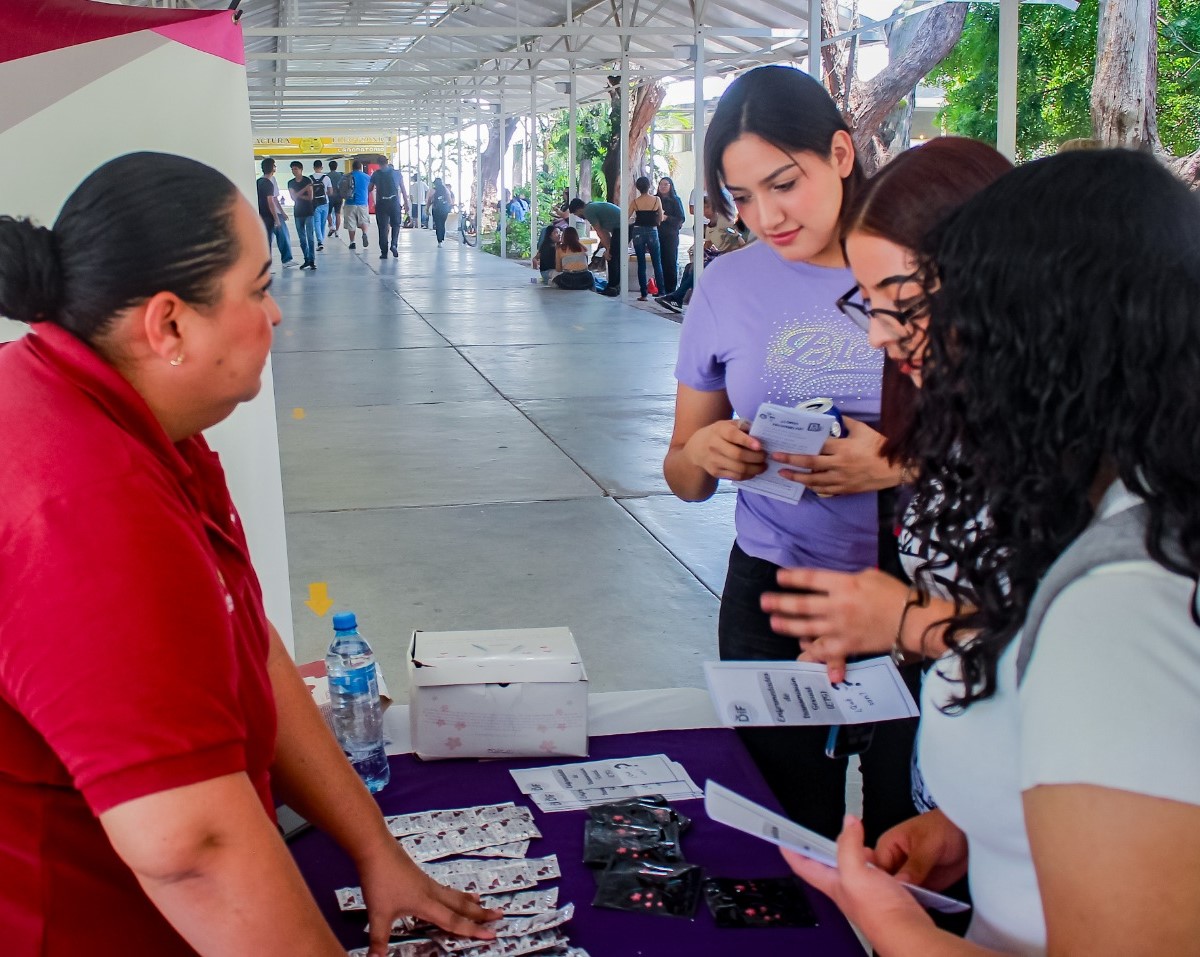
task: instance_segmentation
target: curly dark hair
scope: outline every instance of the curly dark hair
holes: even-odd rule
[[[961,709],[995,694],[997,661],[1021,628],[1032,597],[1045,571],[1092,520],[1097,494],[1115,477],[1148,505],[1147,548],[1156,563],[1195,580],[1200,572],[1200,230],[1200,200],[1150,156],[1122,150],[1067,153],[1028,164],[1001,178],[950,216],[923,244],[931,317],[912,450],[920,472],[914,500],[914,535],[935,543],[957,570],[957,586],[973,596],[974,610],[961,610],[948,627],[947,642],[962,661],[963,689],[949,707]]]

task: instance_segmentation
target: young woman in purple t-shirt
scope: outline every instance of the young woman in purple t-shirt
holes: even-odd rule
[[[720,609],[720,654],[726,660],[793,660],[799,652],[797,640],[775,634],[761,606],[762,593],[777,590],[776,575],[781,567],[806,566],[853,572],[877,565],[879,550],[878,491],[896,486],[900,472],[881,455],[883,437],[866,423],[878,421],[883,356],[868,341],[866,333],[838,311],[835,302],[853,283],[839,240],[838,218],[863,178],[848,129],[830,98],[815,80],[792,68],[769,66],[749,71],[732,84],[720,101],[705,144],[708,195],[719,209],[731,194],[739,216],[760,241],[714,261],[698,285],[681,332],[675,424],[663,471],[673,492],[684,501],[704,501],[715,492],[720,479],[746,479],[765,471],[766,452],[747,432],[760,403],[791,406],[816,397],[830,397],[846,417],[848,436],[828,442],[822,456],[774,456],[790,468],[784,474],[810,489],[794,504],[739,490],[735,520],[736,534]],[[743,740],[788,813],[805,825],[832,837],[842,827],[847,760],[825,757],[826,728],[765,728],[743,730]],[[863,755],[864,817],[869,834],[877,834],[915,813],[909,789],[909,764],[915,721],[880,724],[872,747]]]

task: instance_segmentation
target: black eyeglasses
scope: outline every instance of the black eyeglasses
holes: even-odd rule
[[[860,299],[855,299],[860,295],[857,284],[836,300],[835,304],[838,310],[862,330],[867,331],[872,316],[890,318],[902,325],[906,325],[925,311],[926,305],[924,299],[905,309],[899,310],[873,307]]]

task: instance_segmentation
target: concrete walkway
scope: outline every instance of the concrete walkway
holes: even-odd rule
[[[559,291],[529,284],[532,271],[461,246],[454,234],[438,249],[432,231],[403,231],[399,259],[379,260],[377,245],[350,251],[344,238],[329,240],[314,272],[278,268],[274,289],[284,314],[273,353],[298,661],[321,658],[331,634],[330,615],[318,616],[305,604],[311,583],[326,583],[336,610],[353,609],[378,653],[396,698],[405,699],[404,652],[410,631],[568,625],[581,645],[594,691],[703,685],[701,662],[716,657],[717,599],[731,542],[734,495],[720,494],[704,504],[682,504],[667,491],[659,469],[671,428],[679,324],[592,293]]]

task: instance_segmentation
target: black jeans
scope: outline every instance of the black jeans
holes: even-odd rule
[[[664,283],[659,295],[664,295],[674,292],[678,284],[678,271],[679,227],[665,223],[658,226],[659,239]]]
[[[627,254],[618,256],[615,250],[609,250],[609,257],[607,263],[607,284],[606,289],[610,289],[619,291],[621,287],[621,270],[622,266],[627,260]],[[616,235],[614,232],[614,243],[616,240]]]
[[[389,246],[393,247],[397,246],[401,224],[401,209],[398,197],[377,201],[376,216],[380,251],[383,255]]]
[[[845,793],[848,759],[831,759],[824,754],[829,728],[822,727],[740,729],[738,733],[767,782],[789,816],[806,827],[832,838],[840,832],[845,811]],[[731,552],[728,572],[720,608],[718,630],[721,660],[794,660],[798,653],[798,641],[771,631],[768,615],[760,609],[762,592],[778,590],[775,564],[747,555],[735,543]],[[867,844],[872,847],[882,832],[918,813],[912,801],[910,763],[917,727],[917,719],[878,723],[871,746],[860,756],[863,781],[863,818]],[[905,678],[915,697],[919,695],[920,671],[918,667],[904,668]]]
[[[443,208],[437,205],[433,205],[431,212],[436,238],[439,244],[443,242],[445,238],[446,221],[449,214],[449,208]]]

